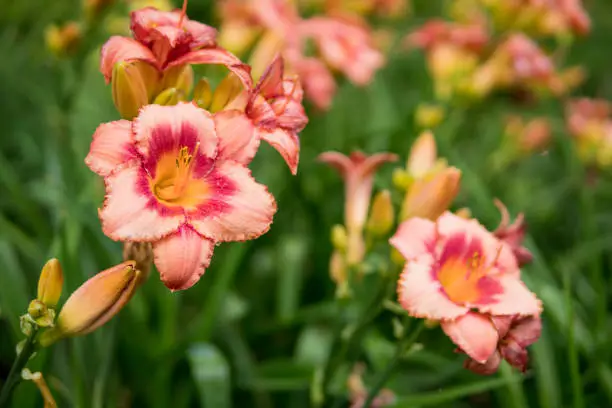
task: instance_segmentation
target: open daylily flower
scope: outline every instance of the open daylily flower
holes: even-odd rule
[[[277,57],[262,76],[257,84],[246,109],[247,116],[251,117],[256,127],[259,137],[269,143],[279,151],[290,168],[292,173],[296,175],[299,158],[299,150],[300,146],[298,134],[305,126],[309,122],[302,105],[303,93],[298,76],[288,78],[284,76],[284,64],[282,58]]]
[[[541,334],[541,320],[539,315],[491,317],[475,313],[471,313],[462,319],[470,321],[462,327],[447,327],[447,335],[464,336],[464,341],[469,344],[474,343],[478,344],[485,340],[490,342],[489,347],[495,347],[495,350],[485,363],[478,362],[470,358],[465,362],[465,367],[478,374],[489,375],[496,372],[503,358],[508,363],[522,372],[526,371],[529,359],[526,348],[537,341]],[[483,331],[491,334],[483,339],[475,337]]]
[[[476,362],[484,364],[496,350],[498,333],[491,327],[473,322],[486,318],[472,311],[494,316],[532,316],[541,313],[541,303],[520,279],[520,271],[510,246],[497,238],[475,220],[467,220],[446,211],[436,222],[420,218],[412,218],[401,224],[390,242],[407,260],[398,283],[398,300],[411,316],[439,320],[443,329],[458,346]]]
[[[107,82],[111,81],[114,66],[121,62],[143,62],[152,67],[158,72],[158,83],[163,73],[167,73],[173,68],[179,69],[184,66],[191,64],[217,64],[224,65],[240,79],[247,90],[252,88],[252,80],[250,74],[250,68],[229,52],[217,46],[215,42],[216,32],[214,28],[188,19],[185,14],[185,8],[181,11],[163,12],[151,7],[131,12],[131,28],[134,38],[115,36],[111,37],[102,47],[101,54],[100,69]],[[150,86],[160,85],[156,83]]]
[[[320,155],[319,160],[330,165],[339,171],[345,182],[345,208],[344,212],[346,229],[348,234],[347,260],[349,264],[357,264],[362,260],[365,250],[363,240],[363,229],[365,225],[369,209],[375,172],[383,163],[397,161],[397,156],[391,153],[379,153],[369,156],[357,150],[349,156],[336,152],[327,152]]]
[[[214,116],[190,103],[180,103],[174,106],[149,105],[143,108],[133,123],[125,120],[103,124],[96,131],[86,163],[95,172],[104,177],[107,192],[104,206],[99,212],[104,234],[117,241],[152,242],[154,261],[165,285],[172,290],[187,289],[196,283],[209,265],[216,242],[241,241],[257,238],[269,229],[276,209],[275,201],[265,186],[257,183],[246,166],[252,159],[258,146],[253,140],[254,129],[250,120],[238,111],[220,111]]]

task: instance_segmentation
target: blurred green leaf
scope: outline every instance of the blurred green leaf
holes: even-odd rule
[[[192,344],[187,352],[188,359],[191,367],[192,375],[199,391],[202,407],[207,408],[226,408],[232,406],[231,399],[231,390],[230,371],[229,366],[224,356],[215,346],[205,343]]]

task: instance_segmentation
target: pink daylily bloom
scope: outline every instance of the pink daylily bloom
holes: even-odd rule
[[[482,51],[489,41],[489,36],[484,26],[480,24],[466,24],[452,23],[437,19],[432,19],[415,31],[409,34],[404,40],[404,44],[410,47],[418,47],[426,50],[430,50],[434,47],[441,44],[451,44],[458,47],[478,53]]]
[[[301,22],[298,29],[303,37],[313,39],[318,47],[323,59],[333,68],[343,73],[354,83],[358,85],[366,85],[371,81],[376,71],[385,64],[384,58],[381,52],[374,48],[371,33],[364,27],[338,18],[314,17]]]
[[[190,64],[217,64],[224,65],[241,79],[245,89],[250,89],[252,85],[252,80],[250,76],[250,68],[229,52],[217,46],[215,42],[216,29],[198,22],[189,20],[185,14],[185,10],[168,12],[160,11],[152,7],[148,7],[131,13],[131,28],[134,38],[115,36],[111,37],[103,46],[101,52],[100,70],[108,83],[111,79],[113,68],[118,62],[142,61],[152,66],[161,73],[170,68]]]
[[[484,375],[490,375],[496,372],[502,360],[506,360],[509,364],[522,372],[526,371],[529,359],[526,348],[536,342],[541,334],[541,320],[539,315],[491,317],[470,312],[471,318],[481,326],[480,330],[491,335],[485,338],[478,338],[479,329],[474,329],[474,324],[470,327],[463,327],[463,342],[468,348],[472,344],[482,344],[485,340],[488,347],[493,348],[491,355],[484,363],[468,358],[465,363],[465,367],[476,373]],[[460,351],[465,352],[461,347]]]
[[[496,349],[491,344],[496,334],[479,324],[481,317],[470,312],[474,310],[494,316],[520,316],[539,315],[542,304],[520,279],[520,271],[511,247],[505,242],[498,239],[475,220],[468,220],[446,211],[436,222],[420,218],[412,218],[402,223],[390,242],[404,257],[407,261],[398,283],[398,300],[411,316],[441,321],[441,326],[454,342],[478,363],[485,363]],[[470,333],[477,333],[482,342],[466,342],[466,336]]]
[[[253,239],[268,231],[276,208],[274,198],[268,193],[267,188],[254,180],[246,166],[252,158],[257,147],[254,143],[254,127],[246,116],[236,111],[222,111],[214,115],[189,103],[180,103],[175,106],[148,105],[141,109],[139,116],[131,123],[124,120],[101,125],[96,132],[86,162],[90,168],[105,179],[106,197],[103,208],[99,211],[103,232],[115,241],[152,242],[155,263],[166,286],[172,290],[187,289],[196,283],[209,265],[215,243]]]
[[[339,171],[345,182],[345,206],[344,213],[349,242],[347,252],[347,261],[352,264],[357,263],[362,259],[364,250],[362,233],[366,220],[371,199],[374,174],[381,165],[387,162],[393,162],[397,160],[397,155],[390,153],[379,153],[369,156],[357,150],[348,156],[338,152],[327,152],[320,155],[319,160],[330,165]]]
[[[260,79],[253,92],[246,109],[246,114],[253,120],[260,138],[268,142],[282,155],[293,174],[297,173],[300,145],[298,134],[306,125],[308,120],[302,105],[303,93],[299,79],[295,76],[287,78],[284,73],[284,64],[282,58],[277,56]]]
[[[503,55],[506,55],[510,60],[510,65],[514,75],[517,80],[539,80],[544,81],[549,79],[555,72],[554,64],[548,55],[547,55],[528,37],[523,34],[513,34],[500,46],[498,52]]]

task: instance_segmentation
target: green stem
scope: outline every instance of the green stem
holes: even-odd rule
[[[32,355],[36,350],[36,345],[35,340],[36,330],[33,330],[32,334],[28,336],[22,350],[18,355],[14,362],[12,367],[0,393],[0,408],[8,407],[13,390],[18,385],[21,380],[21,373]]]
[[[369,408],[380,391],[394,372],[398,366],[404,353],[415,343],[424,327],[424,321],[421,321],[417,327],[409,337],[405,337],[400,340],[397,346],[394,356],[383,372],[378,377],[374,385],[370,390],[364,405],[363,408]]]

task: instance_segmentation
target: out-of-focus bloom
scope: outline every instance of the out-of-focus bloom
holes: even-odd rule
[[[88,21],[92,21],[94,19],[99,17],[102,12],[113,4],[115,0],[83,0],[83,7],[86,17]]]
[[[320,155],[319,160],[330,165],[339,171],[345,182],[345,208],[344,212],[346,229],[348,234],[347,261],[349,265],[358,264],[363,258],[364,254],[363,229],[365,225],[372,193],[373,178],[376,171],[383,163],[397,161],[397,156],[390,153],[378,153],[370,156],[358,151],[348,156],[338,152],[327,152]]]
[[[246,114],[252,119],[259,137],[269,143],[280,152],[293,173],[296,174],[298,165],[300,144],[298,134],[308,122],[302,103],[303,93],[299,80],[296,76],[286,77],[284,73],[284,66],[282,58],[277,57],[262,76],[254,90],[246,108]]]
[[[172,88],[182,89],[188,86],[190,91],[191,83],[186,80],[184,69],[192,64],[215,64],[224,65],[238,77],[247,91],[253,87],[249,67],[232,54],[216,45],[216,29],[188,19],[185,14],[185,10],[180,11],[164,12],[150,7],[131,12],[131,28],[134,38],[112,36],[104,45],[101,52],[100,70],[108,83],[112,78],[115,66],[120,63],[131,63],[137,61],[154,69],[153,81],[144,81],[147,88],[148,102],[152,102],[154,97],[165,89]]]
[[[521,281],[519,269],[511,247],[505,242],[497,238],[475,220],[467,220],[446,211],[436,222],[420,218],[413,218],[401,224],[390,242],[407,260],[398,283],[398,300],[411,316],[440,321],[441,327],[454,343],[478,364],[485,364],[496,352],[501,337],[490,321],[490,317],[537,316],[541,313],[541,302]]]
[[[490,375],[496,372],[502,359],[506,360],[510,365],[522,372],[526,371],[529,360],[526,348],[536,342],[539,338],[541,334],[541,320],[539,315],[535,315],[523,316],[515,315],[513,316],[490,317],[489,323],[497,333],[498,340],[496,349],[486,362],[482,363],[470,358],[465,362],[465,367],[473,372],[484,375]],[[485,325],[484,320],[479,318],[478,321]],[[486,319],[487,315],[480,315]]]
[[[536,118],[526,121],[519,116],[512,116],[507,119],[505,134],[516,148],[521,154],[527,154],[545,150],[548,146],[552,137],[552,131],[550,123],[546,117]]]
[[[384,18],[398,18],[406,15],[410,9],[410,3],[406,0],[322,0],[318,2],[324,4],[326,14],[335,16],[340,15],[353,15],[365,17],[371,15],[375,15]],[[316,3],[316,1],[308,1],[308,3]]]
[[[566,107],[566,119],[569,132],[573,137],[576,143],[578,156],[587,164],[604,168],[612,165],[612,119],[610,115],[612,114],[612,106],[608,101],[583,98],[570,101]]]
[[[152,242],[155,264],[165,285],[172,290],[187,289],[196,283],[209,265],[216,242],[243,241],[258,237],[269,230],[276,207],[275,201],[265,186],[257,183],[246,166],[256,153],[258,144],[251,121],[240,111],[224,110],[212,115],[190,103],[180,103],[174,106],[147,105],[132,123],[124,120],[103,124],[96,130],[86,162],[90,169],[105,178],[107,196],[103,208],[99,211],[103,232],[116,241]]]
[[[502,217],[499,225],[493,233],[495,237],[509,245],[515,256],[519,267],[520,267],[531,262],[533,257],[530,251],[523,246],[523,242],[527,227],[525,222],[523,213],[519,213],[512,225],[510,222],[510,216],[508,211],[504,204],[499,200],[495,199],[494,203],[500,211]]]
[[[362,363],[356,363],[353,369],[347,380],[347,386],[349,393],[349,398],[351,402],[350,408],[363,408],[368,396],[368,391],[362,379],[366,369],[365,365]],[[394,393],[390,389],[384,388],[379,393],[374,399],[369,407],[374,408],[382,408],[393,404],[396,398]]]
[[[332,68],[345,74],[350,81],[361,86],[368,84],[377,70],[384,65],[384,56],[372,46],[372,36],[367,28],[344,20],[324,17],[314,17],[303,21],[298,28],[303,37],[313,39],[317,45],[322,58]]]
[[[393,226],[395,219],[395,213],[391,198],[391,193],[387,190],[383,190],[375,195],[367,224],[368,231],[375,236],[384,236],[390,231]]]
[[[53,258],[46,263],[42,269],[38,284],[37,300],[43,303],[48,307],[53,308],[56,306],[60,299],[64,280],[63,273],[61,265],[57,259]]]
[[[434,220],[447,210],[458,193],[460,185],[461,173],[457,168],[448,166],[445,160],[437,158],[435,139],[431,132],[424,132],[415,142],[412,148],[405,173],[407,177],[406,193],[399,218],[403,220],[413,217],[420,217]]]
[[[473,73],[478,65],[479,57],[489,40],[489,35],[482,24],[461,24],[451,23],[440,20],[432,20],[410,34],[405,38],[404,43],[407,47],[415,47],[425,49],[428,65],[434,80],[437,97],[443,100],[449,99],[457,93],[461,93],[471,79]]]
[[[62,26],[51,25],[46,28],[45,33],[45,40],[48,50],[58,57],[68,55],[76,51],[82,39],[82,29],[79,23],[73,21],[67,23]]]
[[[125,262],[97,274],[87,281],[72,294],[64,305],[57,319],[57,323],[55,327],[43,333],[40,340],[41,345],[46,346],[64,337],[83,335],[91,332],[102,326],[118,313],[132,297],[136,288],[140,272],[134,269],[135,264],[131,262]]]
[[[535,35],[565,37],[573,34],[586,35],[590,30],[590,20],[582,5],[582,0],[489,0],[480,2],[491,12],[495,26],[502,31],[515,30],[527,32]]]

